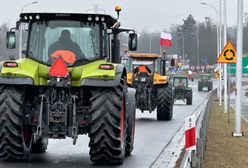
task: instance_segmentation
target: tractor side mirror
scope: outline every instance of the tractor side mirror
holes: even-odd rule
[[[128,42],[129,46],[129,50],[132,51],[136,51],[137,49],[137,45],[138,41],[137,34],[133,33],[132,33],[130,34],[129,35],[129,44]]]
[[[14,49],[16,44],[16,37],[15,32],[11,31],[9,31],[8,33],[7,31],[6,38],[6,45],[7,49]]]

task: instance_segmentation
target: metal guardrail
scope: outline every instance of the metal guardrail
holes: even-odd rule
[[[207,141],[207,135],[208,127],[209,115],[211,110],[212,96],[216,91],[217,90],[215,90],[210,93],[210,94],[207,102],[202,110],[201,109],[197,115],[196,113],[196,135],[197,139],[196,144],[196,150],[188,151],[185,154],[182,162],[180,167],[183,168],[190,168],[188,167],[195,168],[202,168],[202,163],[205,156],[206,145]]]

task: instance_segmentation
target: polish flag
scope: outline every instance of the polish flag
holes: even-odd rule
[[[172,41],[171,43],[172,37],[173,36],[169,33],[161,32],[160,45],[163,46],[172,46]]]

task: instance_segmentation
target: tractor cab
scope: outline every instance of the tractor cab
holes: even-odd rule
[[[201,74],[200,79],[198,82],[198,91],[202,91],[204,89],[202,88],[207,88],[209,92],[210,91],[213,89],[213,81],[210,79],[212,79],[212,75],[210,74]]]
[[[29,58],[47,66],[51,66],[54,61],[61,56],[67,65],[68,66],[79,66],[102,59],[111,60],[112,62],[119,63],[120,59],[119,50],[120,46],[118,38],[118,34],[121,32],[132,32],[129,36],[129,49],[134,51],[137,47],[137,36],[133,30],[125,29],[119,29],[120,23],[114,18],[108,15],[102,14],[87,14],[65,13],[21,13],[16,28],[12,28],[10,32],[7,33],[7,48],[14,48],[16,40],[15,37],[15,30],[20,30],[20,39],[24,39],[23,34],[27,34],[26,40],[27,44],[24,45],[20,44],[22,49],[19,54],[20,58],[23,57]]]
[[[181,76],[174,76],[173,79],[173,84],[174,88],[184,88],[188,87],[188,77],[183,75],[179,75]]]
[[[161,70],[161,56],[158,54],[138,53],[132,53],[127,56],[129,57],[127,65],[128,77],[128,84],[131,86],[133,82],[137,81],[139,76],[140,77],[143,77],[143,79],[140,79],[146,82],[148,81],[144,77],[148,77],[152,78],[151,81],[152,84],[155,83],[159,82],[163,80],[166,81],[166,77],[162,75]]]
[[[188,82],[189,78],[185,75],[173,75],[173,84],[174,98],[174,102],[176,102],[178,100],[183,100],[185,102],[186,99],[186,104],[188,105],[192,105],[193,92],[191,87],[189,87]]]

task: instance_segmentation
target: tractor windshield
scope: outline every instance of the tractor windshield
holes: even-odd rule
[[[202,79],[205,80],[209,80],[211,78],[210,75],[202,75]]]
[[[133,71],[139,67],[141,65],[143,65],[147,67],[151,72],[152,74],[154,71],[154,61],[149,61],[141,60],[143,61],[139,60],[133,60],[132,63],[132,71]]]
[[[174,78],[174,87],[187,87],[187,78]]]
[[[58,57],[62,57],[68,65],[81,65],[95,60],[100,59],[100,25],[95,23],[91,23],[78,21],[68,20],[52,20],[48,21],[38,21],[31,23],[27,53],[27,57],[29,57],[47,65],[51,65],[54,60]]]

